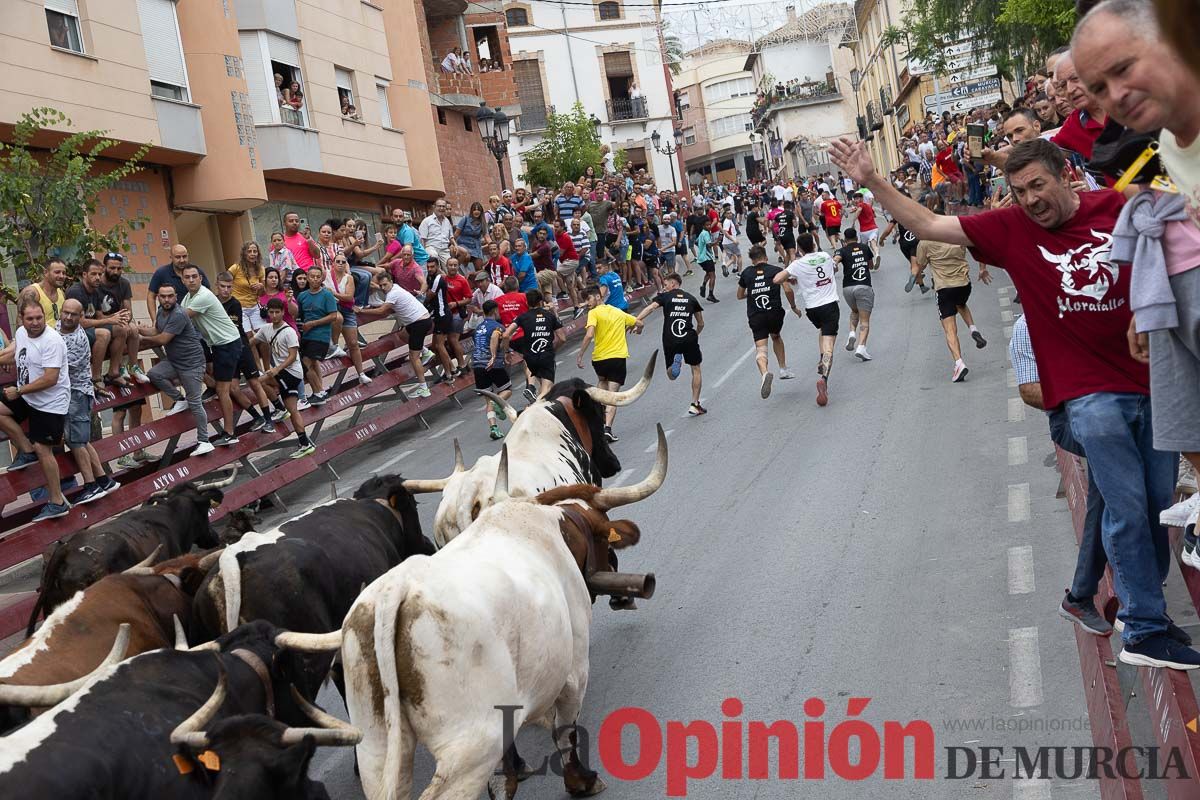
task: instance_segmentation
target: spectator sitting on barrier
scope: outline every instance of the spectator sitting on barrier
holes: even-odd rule
[[[314,263],[307,273],[307,288],[296,295],[300,324],[300,352],[311,392],[308,398],[308,405],[316,406],[323,405],[327,399],[320,368],[320,361],[326,357],[331,342],[333,322],[339,317],[336,298],[324,285],[324,268],[319,264]]]
[[[95,396],[91,375],[92,347],[81,324],[84,309],[77,299],[69,298],[61,307],[58,329],[66,348],[68,373],[70,381],[70,402],[65,423],[65,441],[81,473],[84,483],[82,492],[75,500],[75,505],[90,503],[119,488],[120,484],[105,474],[103,464],[91,443],[91,419]]]
[[[267,301],[266,309],[269,316],[269,324],[255,331],[254,342],[267,347],[270,366],[263,374],[267,384],[284,404],[291,425],[297,436],[299,447],[290,457],[294,459],[310,455],[315,452],[315,446],[307,436],[298,405],[304,379],[304,373],[300,363],[298,334],[285,320],[285,303],[281,298],[273,297]]]
[[[213,451],[214,447],[209,441],[207,417],[203,407],[205,360],[199,332],[179,305],[174,286],[165,281],[157,292],[158,310],[153,327],[144,325],[138,326],[145,346],[164,348],[166,359],[159,361],[149,372],[150,381],[173,401],[173,407],[166,412],[166,417],[189,409],[195,421],[198,443],[191,456],[204,455]],[[186,400],[173,385],[176,380],[181,383],[186,394]]]
[[[239,388],[231,392],[231,397],[238,406],[248,412],[252,418],[251,431],[263,430],[268,433],[274,433],[272,421],[272,409],[260,380],[262,372],[259,367],[243,325],[244,314],[240,304],[233,294],[234,278],[229,272],[222,272],[217,277],[217,290],[216,295],[232,324],[237,328],[241,345],[241,350],[235,375],[240,375],[247,383],[259,405],[257,409],[245,396]]]
[[[103,296],[101,312],[106,315],[112,315],[124,311],[124,321],[114,326],[114,334],[121,328],[127,329],[123,350],[124,359],[128,366],[119,363],[119,374],[124,377],[132,377],[137,383],[146,384],[150,381],[139,363],[140,338],[132,321],[132,288],[129,280],[123,276],[125,260],[121,253],[109,252],[103,257],[104,275],[99,287]],[[121,358],[115,355],[117,345],[122,339],[115,334],[109,356],[120,362]]]
[[[128,386],[128,381],[118,373],[128,343],[136,351],[140,346],[136,330],[125,325],[131,318],[123,309],[107,315],[103,313],[104,295],[100,288],[104,277],[104,265],[96,259],[89,259],[85,265],[81,280],[66,291],[66,299],[76,299],[83,310],[80,325],[92,347],[91,370],[95,391],[111,395],[104,389],[106,385]],[[100,374],[106,354],[110,354],[110,368],[102,380]]]
[[[425,339],[432,332],[433,321],[429,312],[413,295],[396,285],[389,274],[379,276],[379,286],[384,295],[381,304],[356,309],[357,316],[365,322],[381,319],[394,315],[398,324],[406,330],[409,350],[408,357],[418,386],[411,392],[411,397],[426,398],[432,396],[426,381],[426,372],[422,363]]]
[[[239,441],[235,433],[235,423],[231,393],[233,380],[237,373],[242,349],[242,342],[237,329],[230,320],[220,302],[212,291],[201,285],[201,271],[196,265],[190,264],[183,270],[183,280],[189,292],[181,299],[181,306],[206,341],[212,355],[213,377],[222,412],[223,428],[212,440],[212,444],[218,446],[231,446]]]
[[[482,318],[482,305],[488,300],[495,300],[503,293],[501,289],[492,283],[487,272],[480,270],[472,278],[475,288],[468,308],[473,317],[466,326],[468,330],[473,329]]]
[[[26,295],[19,300],[18,313],[21,324],[12,341],[0,351],[0,364],[16,364],[17,384],[5,387],[0,407],[0,428],[21,452],[8,468],[9,472],[22,469],[37,463],[42,467],[46,483],[48,501],[34,518],[34,522],[60,517],[69,513],[71,507],[63,496],[59,469],[52,448],[61,444],[70,400],[70,385],[66,346],[60,334],[47,326],[41,304],[37,297]],[[19,425],[27,419],[29,423],[28,436]]]
[[[67,279],[66,264],[62,259],[55,257],[49,260],[44,269],[41,281],[31,285],[22,291],[22,296],[29,295],[36,298],[43,309],[43,315],[47,325],[52,326],[57,324],[60,309],[65,299],[64,289]]]

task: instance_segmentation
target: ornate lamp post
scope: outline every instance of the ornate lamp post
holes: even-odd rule
[[[482,103],[475,115],[480,135],[489,150],[496,160],[499,171],[502,190],[507,189],[504,176],[503,161],[507,154],[509,140],[511,135],[510,121],[506,114],[498,108],[494,110],[488,108]]]
[[[664,147],[660,147],[662,136],[657,130],[652,133],[651,137],[653,146],[656,152],[666,155],[670,158],[672,181],[673,187],[676,193],[679,191],[676,177],[674,156],[679,152],[682,142],[682,131],[674,128],[673,133],[674,144],[669,143]]]

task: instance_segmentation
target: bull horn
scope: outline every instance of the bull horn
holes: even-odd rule
[[[602,489],[593,496],[591,503],[597,510],[605,511],[642,500],[656,492],[664,482],[668,465],[668,455],[666,438],[662,426],[658,423],[657,428],[658,445],[655,466],[644,480],[633,486]]]
[[[214,640],[212,641],[206,642],[188,649],[188,652],[220,652],[220,644]]]
[[[181,651],[187,651],[189,648],[185,631],[177,614],[173,614],[173,620],[175,635],[175,649]]]
[[[195,488],[199,490],[222,489],[232,484],[235,480],[238,474],[240,468],[240,464],[235,464],[230,475],[225,478],[206,483],[199,483],[195,484]]]
[[[223,664],[218,660],[219,679],[213,693],[201,707],[172,731],[170,738],[171,743],[178,745],[185,745],[198,750],[204,750],[210,745],[205,729],[215,716],[225,699],[227,687],[227,676]]]
[[[314,728],[299,728],[289,727],[281,734],[281,744],[292,745],[300,743],[307,737],[312,737],[318,746],[354,746],[362,740],[363,735],[360,730],[312,705],[292,685],[291,692],[293,699],[299,707],[318,727]]]
[[[197,564],[197,568],[203,572],[207,572],[213,565],[219,561],[220,556],[225,548],[222,547],[202,557]]]
[[[464,471],[465,467],[459,442],[456,438],[454,442],[455,458],[455,466],[452,475],[442,479],[409,479],[403,481],[403,487],[412,494],[442,492],[453,475]]]
[[[491,503],[496,504],[509,499],[509,458],[506,443],[502,448],[498,465]]]
[[[455,463],[454,472],[457,473],[465,471],[465,463],[459,441],[456,437],[453,440],[453,446],[455,457]]]
[[[650,383],[655,369],[658,351],[655,350],[638,383],[626,391],[610,391],[594,387],[587,388],[588,395],[597,402],[607,406],[614,406],[618,407],[632,404],[644,394]]]
[[[150,575],[154,574],[151,566],[156,560],[163,547],[161,543],[146,558],[134,565],[124,570],[122,574],[133,575]]]
[[[499,406],[510,421],[515,421],[519,413],[513,406],[493,392],[487,390],[475,389],[476,394],[484,397],[494,402]]]
[[[322,653],[340,649],[342,641],[342,632],[340,629],[328,633],[316,634],[285,631],[278,634],[275,639],[276,647],[308,653]]]
[[[130,624],[121,622],[110,652],[96,668],[84,676],[69,682],[42,686],[0,685],[0,705],[7,705],[34,708],[47,708],[56,705],[69,697],[84,686],[87,682],[104,669],[123,660],[127,652],[131,635]]]

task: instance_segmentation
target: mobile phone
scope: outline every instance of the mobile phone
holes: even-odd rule
[[[376,231],[375,235],[375,239],[376,243],[381,243],[384,241],[384,237],[382,233]]]
[[[968,151],[971,158],[976,161],[981,161],[983,154],[983,139],[986,132],[986,125],[979,123],[968,123],[967,128]]]
[[[365,230],[356,230],[356,238],[361,242],[365,241]]]

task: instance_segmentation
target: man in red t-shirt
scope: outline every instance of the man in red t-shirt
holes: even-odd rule
[[[879,231],[874,208],[868,200],[861,195],[855,195],[851,210],[846,219],[857,224],[858,228],[858,242],[870,246],[874,249],[878,236]]]
[[[445,269],[445,277],[448,287],[448,298],[455,312],[454,325],[455,334],[463,334],[468,307],[472,298],[472,288],[470,282],[460,273],[460,265],[456,257],[451,256],[447,259]]]
[[[528,311],[528,304],[526,294],[519,291],[519,283],[517,277],[509,275],[500,285],[505,293],[496,298],[500,323],[506,328],[518,317]],[[524,348],[523,333],[519,328],[510,339],[512,350],[524,355]],[[531,381],[531,376],[526,366],[525,371],[527,383]]]
[[[968,246],[979,261],[1006,268],[1020,294],[1038,368],[1045,409],[1065,408],[1072,436],[1086,453],[1090,474],[1105,501],[1101,532],[1121,607],[1117,617],[1124,623],[1122,663],[1181,669],[1200,669],[1200,654],[1186,645],[1166,613],[1163,589],[1171,558],[1165,529],[1159,524],[1159,513],[1171,504],[1178,455],[1154,450],[1147,367],[1132,356],[1127,336],[1132,320],[1129,301],[1130,271],[1110,259],[1114,227],[1125,198],[1109,190],[1078,193],[1071,188],[1071,172],[1061,149],[1041,138],[1014,145],[1004,168],[1016,205],[965,217],[940,216],[903,195],[876,171],[864,144],[845,139],[830,144],[832,160],[870,190],[895,219],[921,239]],[[1062,610],[1086,600],[1068,594]]]
[[[821,192],[822,201],[819,207],[825,232],[830,242],[831,247],[835,248],[841,245],[841,229],[843,217],[843,205],[833,197],[829,189]]]
[[[488,272],[492,282],[498,286],[502,286],[505,277],[514,275],[510,260],[499,254],[498,244],[494,242],[486,245],[487,262],[482,268]]]

